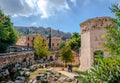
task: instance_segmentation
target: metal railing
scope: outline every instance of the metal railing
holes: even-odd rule
[[[22,51],[20,52],[16,52],[4,53],[0,53],[0,56],[12,55],[24,53],[33,52],[35,51]]]
[[[27,52],[31,52],[29,51],[34,52],[34,48],[25,46],[13,45],[14,46],[9,46],[6,51],[6,53],[0,53],[0,56],[8,55],[21,53],[22,51],[22,53]]]

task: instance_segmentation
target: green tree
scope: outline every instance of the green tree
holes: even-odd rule
[[[72,52],[71,48],[69,46],[65,46],[61,49],[60,50],[59,54],[61,58],[61,59],[65,64],[66,65],[68,63],[72,63],[74,60],[74,54]]]
[[[35,54],[37,58],[41,58],[49,55],[48,46],[46,40],[41,36],[39,35],[35,38],[34,43]]]
[[[118,4],[114,4],[114,6],[113,4],[111,9],[114,14],[115,14],[116,18],[114,19],[113,20],[113,21],[115,25],[112,27],[107,26],[109,27],[106,27],[107,30],[106,39],[107,40],[105,44],[104,44],[106,48],[106,52],[107,51],[112,55],[116,56],[120,56],[120,9]]]
[[[13,24],[10,19],[9,16],[5,16],[1,10],[0,11],[0,53],[3,52],[5,52],[8,46],[12,45],[16,43],[18,39],[18,34],[14,29]]]
[[[62,41],[59,45],[59,47],[60,49],[64,47],[65,45],[65,41]]]
[[[72,35],[72,39],[70,40],[68,44],[71,48],[73,50],[79,50],[79,49],[81,45],[81,38],[79,34],[80,33],[74,32]]]

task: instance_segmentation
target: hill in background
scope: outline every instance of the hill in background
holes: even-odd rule
[[[38,27],[26,27],[17,26],[13,27],[21,34],[23,35],[27,35],[29,30],[29,34],[39,33],[39,34],[43,35],[48,36],[50,31],[50,28]],[[62,37],[63,40],[68,39],[72,38],[71,37],[71,33],[66,33],[62,31],[56,30],[55,30],[51,28],[52,37],[53,36]]]

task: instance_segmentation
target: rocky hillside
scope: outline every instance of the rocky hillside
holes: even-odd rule
[[[24,35],[28,34],[29,31],[29,34],[38,33],[42,34],[43,35],[48,36],[50,31],[50,28],[38,27],[25,27],[15,26],[15,29],[20,33]],[[62,37],[63,40],[68,39],[72,38],[71,37],[71,33],[66,33],[62,31],[56,30],[55,30],[51,28],[51,32],[52,36],[55,36]]]

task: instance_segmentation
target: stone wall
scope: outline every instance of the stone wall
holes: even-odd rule
[[[27,59],[28,60],[30,60],[32,64],[33,62],[34,64],[34,52],[21,52],[17,53],[12,53],[6,54],[8,53],[2,54],[0,54],[0,69],[10,64],[13,64],[17,62],[22,62]]]
[[[107,17],[99,17],[101,18],[96,18],[90,19],[80,24],[81,30],[81,49],[80,64],[80,71],[84,71],[88,69],[90,69],[94,62],[93,58],[94,56],[94,52],[99,50],[103,52],[103,55],[104,57],[107,56],[108,53],[104,52],[104,48],[102,44],[106,41],[106,39],[102,37],[102,36],[106,34],[106,30],[105,27],[108,26],[113,26],[113,20],[112,22],[111,18]]]
[[[113,26],[113,23],[111,18],[109,17],[98,17],[100,18],[96,17],[98,18],[93,18],[86,21],[80,24],[81,29],[81,33],[84,33],[95,30],[96,29],[100,29],[98,30],[103,29],[105,28],[103,27],[109,26]]]
[[[90,32],[85,32],[87,33],[81,34],[81,50],[80,55],[81,53],[80,58],[80,70],[82,71],[86,69],[89,69],[91,64],[90,61],[91,57],[89,56],[91,56],[90,49]]]

